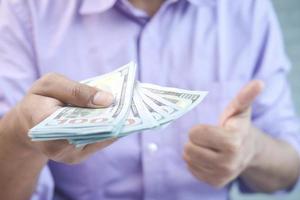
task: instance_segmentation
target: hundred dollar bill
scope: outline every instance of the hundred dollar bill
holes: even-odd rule
[[[159,125],[152,117],[150,113],[142,102],[142,100],[135,88],[134,90],[133,97],[128,115],[126,118],[124,125],[119,134],[117,137],[123,137],[137,131],[142,131],[144,130],[153,128],[158,126]],[[79,138],[75,138],[70,142],[73,144],[77,146],[78,147],[97,142],[110,137],[101,137],[101,135],[99,135],[95,134],[88,137]]]
[[[143,103],[140,95],[137,91],[137,88],[135,88],[129,114],[126,120],[126,122],[123,128],[120,133],[120,136],[123,136],[135,131],[141,131],[147,129],[153,128],[159,125],[152,117],[150,112],[149,111]]]
[[[158,105],[166,107],[167,104],[170,108],[173,104],[173,110],[168,110],[173,112],[174,116],[178,115],[182,115],[189,111],[199,104],[206,96],[209,93],[205,91],[193,91],[175,88],[167,87],[162,87],[157,85],[146,83],[139,83],[139,86],[145,95],[148,95],[152,101]],[[166,109],[162,109],[165,110],[166,112]]]
[[[151,115],[154,120],[160,125],[162,125],[172,120],[170,116],[170,115],[162,110],[158,105],[154,105],[156,104],[149,98],[145,95],[142,92],[138,91],[139,95],[141,96],[142,102],[147,110]]]
[[[114,132],[116,135],[121,128],[129,109],[131,102],[135,79],[136,63],[132,62],[110,73],[84,81],[83,83],[97,88],[108,87],[115,97],[115,101],[114,105],[107,108],[99,108],[95,109],[87,108],[83,108],[68,106],[60,109],[30,130],[29,135],[30,136],[34,137],[35,133],[39,134],[43,133],[47,134],[62,135],[62,133],[88,134],[95,126],[98,129],[93,132],[101,133]]]
[[[135,131],[141,131],[161,126],[168,123],[174,119],[170,116],[170,112],[166,112],[162,109],[171,110],[166,107],[160,107],[157,105],[147,96],[141,91],[138,83],[136,81],[136,86],[134,91],[133,96],[131,107],[128,115],[125,121],[125,125],[118,136],[121,137],[128,135]],[[104,137],[100,137],[96,135],[90,137],[80,138],[72,140],[71,143],[78,147],[79,147],[96,142],[100,140],[107,139]],[[171,107],[177,107],[172,104]]]
[[[164,127],[183,115],[201,102],[207,94],[207,92],[199,91],[190,91],[176,88],[164,87],[146,83],[140,83],[135,81],[136,63],[132,62],[110,73],[83,81],[82,83],[104,90],[112,92],[115,98],[115,104],[107,108],[83,108],[67,106],[58,110],[39,124],[30,130],[29,135],[33,141],[44,141],[51,140],[66,139],[77,147],[81,147],[91,143],[106,140],[112,138],[123,137],[135,132],[140,132],[148,129],[152,129],[158,127]]]

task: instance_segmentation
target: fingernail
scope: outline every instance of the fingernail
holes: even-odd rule
[[[113,103],[114,99],[113,95],[111,93],[103,91],[100,91],[96,93],[93,99],[93,102],[92,103],[97,106],[109,106]]]

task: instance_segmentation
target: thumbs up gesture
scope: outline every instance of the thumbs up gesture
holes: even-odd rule
[[[264,84],[260,81],[254,80],[247,84],[231,102],[220,117],[220,123],[218,126],[200,125],[193,127],[190,131],[189,136],[189,140],[185,147],[183,157],[186,162],[191,173],[200,180],[216,187],[223,187],[242,173],[257,154],[258,149],[257,146],[260,132],[255,130],[251,121],[251,106],[256,97],[260,94],[264,87]]]

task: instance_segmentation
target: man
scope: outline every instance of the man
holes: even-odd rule
[[[270,193],[280,190],[288,191],[295,186],[299,175],[300,136],[298,119],[294,112],[286,76],[289,66],[283,47],[277,20],[269,0],[220,1],[216,0],[98,0],[5,0],[1,2],[0,19],[0,106],[1,110],[0,139],[0,199],[7,199],[106,199],[227,199],[231,183],[237,181],[244,192],[265,192]],[[109,106],[113,98],[111,94],[80,84],[76,81],[108,72],[131,60],[137,60],[139,69],[137,78],[144,82],[196,90],[206,90],[210,92],[206,100],[192,112],[165,129],[148,131],[142,134],[134,134],[122,139],[102,142],[77,149],[65,141],[31,142],[27,135],[28,130],[65,104],[87,107]]]

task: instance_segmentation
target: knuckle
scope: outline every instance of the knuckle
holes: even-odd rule
[[[209,132],[210,131],[210,127],[206,125],[200,125],[199,127],[198,125],[198,130],[197,128],[198,132],[203,133]]]
[[[190,140],[193,140],[197,134],[197,129],[198,128],[194,127],[189,131],[189,136]]]
[[[217,188],[221,187],[219,186],[220,184],[215,180],[208,180],[207,183],[212,186],[216,188]]]
[[[202,131],[202,128],[200,126],[196,126],[192,128],[189,133],[189,137],[191,141],[195,141],[199,140],[199,137]]]
[[[37,80],[31,89],[31,91],[39,90],[37,89],[39,88],[43,88],[43,90],[47,90],[48,87],[49,89],[49,87],[53,82],[55,80],[60,76],[59,74],[52,72],[47,74],[46,74],[43,76],[38,80]]]
[[[220,183],[219,179],[213,178],[209,178],[211,179],[207,179],[206,182],[210,185],[216,188],[220,188],[221,186],[221,181]]]
[[[184,147],[184,152],[186,155],[190,155],[192,151],[192,147],[191,143],[186,143]]]
[[[52,72],[48,73],[43,76],[39,79],[41,84],[43,84],[47,85],[52,83],[54,81],[52,80],[58,79],[56,78],[60,76],[60,75],[56,73]]]
[[[219,189],[224,187],[225,185],[226,187],[227,182],[227,178],[225,177],[228,177],[221,174],[209,174],[211,175],[201,173],[197,173],[196,176],[201,180],[214,187]]]
[[[226,186],[226,183],[223,181],[218,181],[220,182],[215,182],[214,185],[215,188],[220,189]]]
[[[235,165],[231,163],[227,164],[226,164],[222,166],[222,170],[225,176],[227,176],[233,174],[236,169]]]
[[[231,119],[227,121],[227,126],[231,128],[230,129],[234,130],[238,130],[241,125],[241,121],[236,119],[237,118],[231,118]]]
[[[239,152],[242,146],[242,143],[240,139],[231,139],[233,140],[228,140],[225,145],[226,150],[230,153],[233,154],[235,154]]]
[[[192,160],[190,156],[191,155],[188,155],[185,151],[183,154],[183,158],[187,164],[191,167],[192,165]]]
[[[224,187],[226,184],[226,179],[222,176],[212,176],[209,181],[208,183],[214,187],[219,189]]]
[[[237,152],[238,152],[239,148],[238,146],[234,144],[229,144],[231,145],[227,145],[227,149],[229,153],[234,154]]]
[[[92,102],[91,98],[93,97],[92,93],[93,93],[90,88],[82,84],[76,84],[76,85],[72,87],[71,92],[71,96],[75,99],[77,99],[77,103],[79,103],[81,105],[86,106],[91,100]]]
[[[81,85],[80,84],[76,84],[71,90],[71,92],[72,96],[76,98],[81,97],[83,89]]]

